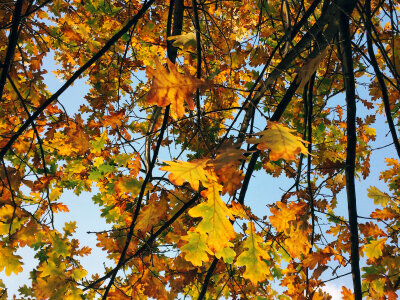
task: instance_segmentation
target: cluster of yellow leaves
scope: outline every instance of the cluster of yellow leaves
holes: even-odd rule
[[[217,181],[217,177],[213,170],[215,168],[209,168],[210,162],[206,159],[202,159],[189,162],[166,162],[170,165],[161,168],[162,170],[170,172],[169,178],[171,182],[177,185],[182,185],[186,180],[197,192],[199,189],[199,181],[205,189],[200,194],[207,200],[188,210],[189,215],[194,218],[201,218],[200,222],[189,230],[186,235],[180,239],[186,243],[180,248],[186,261],[190,261],[195,266],[201,266],[203,262],[209,262],[209,255],[214,255],[218,258],[222,258],[227,263],[233,263],[236,253],[232,248],[233,244],[229,242],[237,236],[231,223],[235,220],[234,215],[246,218],[246,214],[241,206],[235,202],[231,209],[223,202],[220,195],[223,188]],[[249,228],[246,232],[248,235],[243,244],[243,248],[247,248],[237,257],[236,266],[246,266],[244,276],[255,284],[266,279],[270,274],[268,267],[264,260],[270,260],[268,253],[264,248],[262,238],[255,232],[254,224],[250,221]],[[218,169],[221,163],[217,156],[216,163]],[[237,151],[241,157],[243,152]],[[232,155],[232,157],[237,157],[237,155]]]

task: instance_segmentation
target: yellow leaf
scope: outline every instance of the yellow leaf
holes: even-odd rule
[[[0,258],[1,256],[0,263],[0,271],[4,271],[2,270],[5,269],[5,274],[10,277],[11,273],[13,273],[17,274],[23,271],[22,266],[22,262],[19,260],[23,258],[22,257],[18,255],[13,254],[13,252],[11,248],[5,248],[0,245]]]
[[[215,253],[230,245],[229,244],[229,240],[233,239],[236,235],[231,222],[226,218],[228,217],[234,219],[232,214],[220,197],[220,193],[222,189],[222,186],[215,182],[214,182],[209,185],[208,189],[202,192],[203,196],[207,197],[207,201],[196,206],[189,210],[189,215],[193,217],[201,217],[202,219],[195,230],[200,233],[208,235],[207,242],[210,249]]]
[[[175,65],[171,61],[167,60],[168,70],[164,68],[157,58],[155,59],[156,70],[149,67],[146,70],[147,74],[153,78],[149,92],[147,96],[147,100],[150,105],[156,105],[161,107],[165,107],[171,103],[171,115],[174,117],[182,117],[184,114],[184,101],[187,104],[189,109],[193,110],[195,106],[192,96],[196,89],[206,85],[202,80],[201,80],[194,77],[187,73],[183,75],[179,73]]]
[[[212,255],[213,253],[209,248],[206,243],[206,235],[201,234],[197,232],[192,231],[188,231],[187,235],[182,237],[181,240],[189,242],[179,248],[184,254],[184,258],[195,266],[201,266],[203,262],[208,262],[209,260],[208,254]]]
[[[236,253],[231,247],[235,246],[233,245],[235,244],[229,243],[227,244],[229,245],[215,253],[215,256],[219,259],[221,259],[222,258],[225,262],[229,264],[233,263],[233,261],[236,255]]]
[[[197,192],[199,188],[199,180],[203,185],[207,185],[209,181],[207,178],[207,173],[205,169],[208,163],[208,159],[199,159],[191,162],[177,161],[178,162],[168,161],[165,162],[170,166],[162,166],[161,170],[170,172],[169,179],[173,184],[178,185],[182,185],[186,180]]]
[[[387,239],[385,238],[381,238],[383,239],[374,240],[370,241],[370,243],[365,245],[365,252],[368,258],[377,258],[383,255],[382,251],[384,244],[385,243]]]
[[[248,248],[240,254],[237,259],[236,264],[238,266],[245,266],[246,268],[243,277],[248,279],[254,283],[261,282],[267,278],[270,273],[268,265],[261,259],[270,260],[270,257],[266,250],[262,248],[262,238],[256,234],[253,223],[249,222],[248,230],[245,232],[249,235],[243,244],[243,248]]]
[[[374,200],[374,204],[380,204],[382,207],[386,206],[387,202],[392,199],[390,197],[390,196],[385,193],[382,192],[377,188],[373,186],[371,186],[368,190],[368,197]]]
[[[174,42],[173,41],[172,46],[179,48],[181,47],[184,49],[186,49],[191,50],[196,48],[196,34],[195,32],[191,32],[189,33],[180,35],[172,36],[171,36],[166,39],[170,41],[173,40]]]
[[[255,134],[262,136],[259,138],[249,138],[246,142],[253,144],[258,144],[257,147],[260,150],[271,150],[270,155],[270,160],[275,161],[281,159],[290,160],[294,160],[297,154],[301,153],[305,154],[309,154],[303,143],[307,143],[299,137],[293,134],[294,130],[288,128],[281,124],[274,122],[270,122],[267,129]]]

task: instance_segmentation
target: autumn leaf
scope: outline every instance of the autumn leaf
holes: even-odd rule
[[[167,211],[168,205],[166,201],[157,201],[157,195],[153,194],[149,201],[147,205],[142,208],[139,216],[137,220],[136,229],[141,231],[143,233],[149,232],[152,228],[154,226],[161,220],[163,216],[165,216]]]
[[[171,61],[167,60],[168,69],[164,68],[159,61],[157,57],[155,60],[156,70],[149,67],[146,70],[148,76],[152,77],[152,83],[147,98],[147,102],[151,105],[156,105],[161,107],[165,107],[171,103],[171,115],[174,117],[182,117],[185,111],[184,102],[185,102],[190,110],[193,110],[195,106],[192,96],[196,89],[205,86],[205,83],[201,80],[194,77],[187,73],[183,75],[179,73],[176,66]]]
[[[309,58],[303,65],[300,69],[296,83],[299,84],[299,90],[303,90],[304,86],[308,83],[312,75],[317,69],[320,63],[326,55],[327,53],[327,48],[324,48],[316,57],[312,58]]]
[[[188,231],[187,235],[182,237],[181,240],[188,242],[184,245],[179,248],[184,254],[184,258],[195,266],[201,266],[203,262],[208,262],[209,260],[208,254],[212,255],[213,253],[207,245],[206,240],[207,236],[193,231]]]
[[[387,239],[386,238],[382,238],[382,239],[375,240],[371,240],[371,241],[363,247],[365,248],[364,250],[368,258],[378,258],[383,255],[382,250]]]
[[[173,41],[172,46],[179,48],[181,47],[185,50],[192,50],[196,48],[196,33],[194,32],[190,32],[188,33],[180,35],[172,36],[171,36],[166,39],[169,41]]]
[[[317,252],[308,253],[302,261],[302,262],[305,267],[309,267],[310,269],[314,269],[317,264],[322,265],[322,266],[327,264],[327,261],[329,261],[331,257],[334,253],[334,251],[331,247],[327,246],[327,247]]]
[[[281,159],[290,160],[294,160],[297,154],[302,153],[306,155],[309,154],[303,143],[307,143],[299,137],[292,133],[296,131],[290,129],[285,126],[275,122],[270,122],[267,129],[255,134],[262,136],[259,138],[255,138],[255,137],[247,139],[247,142],[251,144],[258,144],[257,147],[260,150],[270,150],[270,160],[275,161]]]
[[[342,285],[342,290],[341,292],[342,296],[342,300],[352,300],[354,299],[354,295],[351,291],[351,290],[343,286]]]
[[[207,201],[194,207],[189,210],[189,215],[195,218],[199,217],[203,218],[195,228],[196,231],[202,234],[207,234],[207,244],[211,250],[215,253],[229,245],[229,240],[233,239],[236,235],[232,225],[228,218],[235,220],[232,214],[220,197],[220,193],[222,190],[222,186],[214,182],[209,185],[207,190],[203,191],[202,195],[207,198]]]
[[[245,266],[246,268],[243,277],[248,279],[254,284],[264,281],[270,274],[269,267],[263,259],[267,260],[271,259],[269,255],[266,250],[262,248],[263,241],[261,237],[256,234],[253,223],[249,221],[246,232],[248,235],[243,244],[243,247],[247,249],[242,252],[238,257],[236,261],[236,266]]]
[[[308,232],[301,227],[301,223],[296,226],[292,226],[288,232],[287,233],[288,237],[284,242],[285,247],[290,254],[292,258],[302,257],[300,256],[307,254],[311,246],[309,241]]]
[[[7,248],[0,244],[0,271],[6,270],[5,271],[5,275],[9,276],[13,273],[17,274],[23,271],[22,266],[23,263],[20,261],[22,257],[13,253],[12,248]]]
[[[234,165],[233,167],[225,169],[221,169],[217,172],[218,178],[218,182],[222,184],[223,188],[222,193],[223,195],[227,193],[227,191],[229,195],[233,196],[236,191],[242,186],[242,181],[244,177],[243,171],[239,170],[235,170],[237,169]]]
[[[400,74],[400,37],[399,35],[395,35],[394,37],[393,35],[393,44],[392,61],[393,63],[397,74]]]
[[[178,185],[182,185],[186,180],[190,184],[192,188],[198,191],[200,181],[203,185],[207,185],[209,181],[207,177],[207,173],[206,168],[208,163],[208,159],[199,159],[189,162],[179,161],[175,162],[171,161],[165,161],[169,166],[163,166],[160,170],[166,171],[170,172],[169,179],[173,184]]]
[[[379,204],[383,207],[385,207],[388,201],[391,200],[390,196],[385,193],[382,192],[377,188],[373,186],[371,186],[368,190],[368,197],[374,200],[374,204]]]
[[[96,153],[101,153],[102,150],[104,150],[108,135],[107,136],[107,131],[104,131],[101,135],[94,140],[89,142],[92,144],[92,148],[91,152]]]
[[[304,203],[289,203],[289,204],[279,201],[275,203],[279,209],[272,207],[270,210],[272,214],[270,217],[270,221],[271,225],[275,227],[279,231],[284,231],[290,228],[290,222],[296,220],[298,216],[303,215],[306,204]]]
[[[228,142],[221,147],[217,154],[217,155],[214,160],[210,161],[210,165],[212,165],[216,171],[229,168],[240,163],[240,161],[245,159],[244,153],[246,153],[247,152],[242,149],[238,148],[230,143]]]

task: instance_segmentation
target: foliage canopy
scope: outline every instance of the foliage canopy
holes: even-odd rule
[[[185,295],[195,299],[239,298],[244,299],[330,299],[323,287],[326,282],[351,274],[354,286],[342,288],[343,299],[396,299],[400,284],[400,249],[398,243],[400,224],[400,147],[397,134],[400,84],[400,2],[396,0],[279,0],[210,0],[130,1],[110,0],[15,0],[0,3],[0,270],[7,275],[22,273],[24,258],[16,253],[22,247],[33,248],[38,264],[18,291],[23,299],[175,299]],[[78,195],[91,191],[92,199],[81,197],[77,201],[94,201],[111,229],[96,233],[98,244],[115,265],[100,274],[89,275],[79,260],[91,254],[91,248],[81,245],[75,233],[79,222],[69,222],[61,229],[53,225],[58,212],[68,212],[68,206],[62,203],[62,194],[69,189]],[[378,134],[373,125],[378,115],[385,118],[397,158],[388,157],[380,175],[385,191],[372,185],[367,191],[376,209],[366,217],[357,214],[355,179],[365,180],[370,174],[370,160]],[[246,196],[250,183],[261,171],[279,184],[284,177],[293,184],[278,198],[253,199]],[[78,113],[68,114],[58,99],[80,77],[91,89],[81,98]],[[47,65],[43,63],[46,56],[57,62],[56,74],[64,83],[53,95],[49,92],[45,77]],[[345,198],[348,208],[345,219],[337,204]],[[7,287],[0,281],[2,299],[7,297]],[[359,93],[358,87],[366,87],[369,92]],[[255,200],[262,209],[254,210]],[[347,197],[337,197],[342,190]]]

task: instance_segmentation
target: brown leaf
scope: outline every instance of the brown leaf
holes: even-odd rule
[[[307,60],[303,65],[300,70],[298,74],[298,77],[296,83],[299,84],[299,88],[301,91],[304,87],[309,81],[312,75],[317,69],[320,63],[323,59],[325,56],[327,52],[327,48],[326,48],[320,52],[316,57],[307,59]]]

